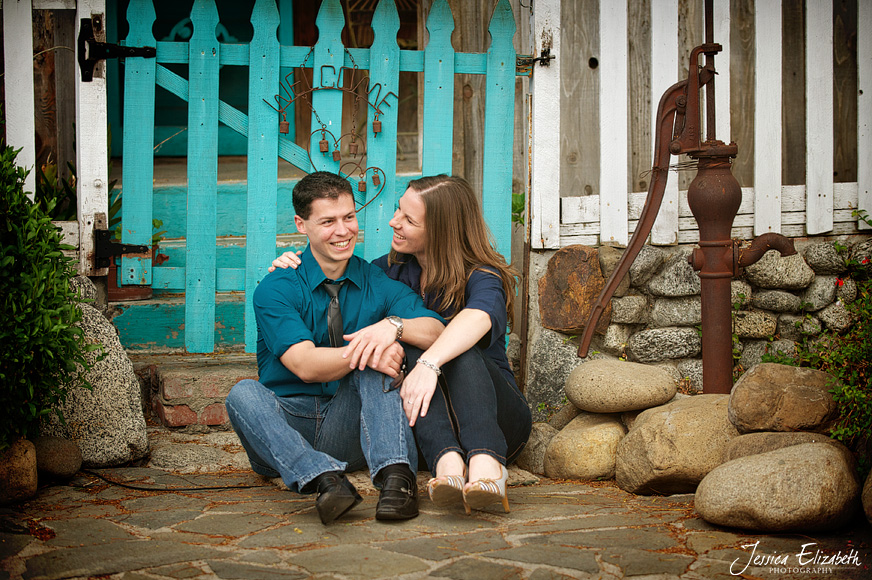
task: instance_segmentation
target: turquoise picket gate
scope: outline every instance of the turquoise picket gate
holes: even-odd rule
[[[184,342],[187,352],[213,352],[215,347],[216,291],[245,291],[244,334],[246,352],[255,350],[256,328],[251,302],[252,294],[276,254],[278,202],[290,205],[290,199],[278,199],[277,158],[282,158],[306,173],[316,170],[342,171],[343,161],[334,159],[331,146],[322,153],[321,143],[342,135],[342,74],[355,69],[369,72],[366,136],[367,167],[361,175],[350,175],[362,213],[360,221],[364,234],[362,256],[369,260],[388,251],[392,232],[387,224],[410,176],[397,176],[397,96],[400,71],[423,73],[422,174],[452,173],[454,74],[482,74],[486,76],[485,115],[483,153],[483,209],[501,253],[510,256],[513,127],[516,54],[512,43],[516,27],[509,0],[499,0],[490,24],[491,46],[487,53],[457,53],[450,44],[454,21],[446,0],[435,0],[428,18],[429,43],[424,50],[402,50],[396,41],[400,21],[394,0],[380,0],[371,23],[375,42],[367,49],[345,48],[340,39],[345,17],[339,0],[324,0],[317,17],[318,43],[312,46],[281,46],[277,38],[279,15],[275,0],[256,0],[251,18],[253,37],[249,44],[220,43],[214,33],[220,17],[212,0],[195,0],[190,16],[194,32],[188,42],[157,42],[151,32],[156,16],[151,0],[131,0],[127,14],[130,30],[124,44],[131,46],[157,46],[156,58],[126,58],[124,79],[123,200],[122,243],[149,244],[152,232],[154,157],[154,112],[156,87],[161,87],[188,103],[186,243],[184,267],[155,267],[147,257],[123,257],[121,265],[122,281],[185,293]],[[220,268],[215,260],[218,225],[217,139],[219,122],[248,138],[244,268]],[[280,133],[281,109],[288,100],[288,82],[281,78],[281,71],[293,68],[312,69],[311,101],[313,130],[308,151]],[[219,67],[226,65],[249,67],[248,115],[219,99]],[[187,65],[188,79],[169,69],[167,65]]]

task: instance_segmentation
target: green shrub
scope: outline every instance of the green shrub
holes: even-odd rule
[[[0,318],[3,322],[0,328],[0,453],[19,438],[36,436],[41,418],[52,413],[60,415],[59,408],[70,389],[88,385],[84,374],[89,368],[85,355],[101,346],[85,344],[83,330],[75,324],[83,317],[75,302],[76,295],[70,284],[71,277],[75,275],[74,260],[63,255],[62,250],[74,248],[62,244],[62,237],[43,204],[33,204],[24,191],[25,170],[15,164],[17,151],[0,141],[0,278]]]

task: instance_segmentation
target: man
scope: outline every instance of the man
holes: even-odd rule
[[[375,486],[381,490],[375,517],[381,520],[408,519],[417,516],[416,447],[394,379],[399,378],[404,353],[397,339],[426,349],[444,328],[440,317],[425,308],[421,299],[404,284],[389,279],[381,270],[353,255],[359,229],[352,190],[348,181],[332,173],[318,172],[305,176],[293,190],[296,228],[310,241],[298,270],[279,270],[266,276],[253,295],[258,329],[257,353],[260,381],[244,380],[233,387],[226,400],[229,418],[248,455],[253,471],[270,477],[280,476],[290,489],[303,494],[317,493],[316,507],[323,524],[329,524],[359,503],[362,499],[344,473],[368,465]],[[336,328],[337,304],[342,329]]]

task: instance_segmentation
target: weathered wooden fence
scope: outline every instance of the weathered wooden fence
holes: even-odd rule
[[[387,224],[406,181],[396,177],[396,99],[399,71],[423,72],[422,174],[452,173],[454,74],[481,74],[486,76],[483,195],[484,212],[502,253],[510,255],[512,143],[516,54],[512,42],[516,26],[508,0],[497,3],[490,25],[491,45],[487,53],[456,53],[452,47],[453,18],[446,0],[435,1],[426,24],[430,37],[425,50],[401,50],[396,42],[399,20],[394,0],[380,0],[373,18],[374,44],[365,49],[345,48],[340,37],[345,20],[339,0],[324,0],[317,18],[319,36],[316,46],[280,46],[276,34],[279,18],[275,0],[257,0],[251,18],[254,35],[250,44],[221,44],[213,34],[219,19],[214,1],[195,0],[191,15],[194,33],[188,42],[156,42],[151,32],[156,13],[150,0],[132,0],[126,16],[131,28],[125,43],[130,46],[157,46],[157,59],[133,58],[126,59],[124,102],[123,243],[148,244],[152,230],[154,96],[157,85],[188,102],[187,198],[186,225],[185,267],[152,267],[150,258],[125,257],[121,267],[125,281],[185,292],[185,348],[190,352],[211,352],[214,347],[216,290],[246,292],[245,341],[248,352],[255,348],[256,330],[251,304],[252,293],[276,252],[277,204],[291,204],[289,199],[277,199],[277,161],[279,157],[308,172],[318,169],[340,171],[342,163],[318,148],[326,130],[334,139],[348,130],[342,128],[342,74],[355,69],[369,72],[369,92],[379,87],[378,107],[367,106],[366,141],[367,168],[378,167],[381,171],[366,171],[356,202],[367,205],[360,219],[365,235],[363,257],[370,259],[389,250],[391,231]],[[246,245],[244,268],[216,268],[217,129],[220,122],[248,138]],[[283,68],[311,69],[313,77],[311,97],[313,133],[307,150],[279,133],[280,115],[274,110]],[[219,66],[249,67],[248,115],[219,99]],[[170,64],[188,65],[187,80],[164,65]]]
[[[733,237],[748,239],[769,231],[794,236],[858,233],[864,227],[851,212],[857,209],[872,210],[872,2],[835,3],[830,0],[714,0],[714,40],[725,48],[716,58],[717,138],[738,143],[740,154],[733,167],[743,186],[743,202],[734,224]],[[689,47],[702,43],[702,0],[632,0],[613,2],[580,0],[571,7],[557,0],[541,0],[535,10],[541,14],[550,6],[558,12],[551,17],[559,23],[561,112],[555,113],[551,104],[540,104],[546,114],[559,114],[561,170],[548,172],[548,187],[536,187],[536,100],[545,97],[534,92],[532,224],[531,245],[535,248],[557,248],[572,244],[628,243],[645,199],[645,168],[650,169],[653,128],[659,99],[668,86],[687,76]],[[686,189],[693,172],[671,173],[666,195],[650,240],[653,244],[695,243],[698,239],[697,225],[686,203]]]

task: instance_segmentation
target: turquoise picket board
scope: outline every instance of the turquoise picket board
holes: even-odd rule
[[[511,220],[505,218],[511,215],[515,78],[515,53],[513,42],[516,26],[509,0],[500,0],[495,9],[489,28],[491,45],[488,51],[486,82],[484,139],[483,154],[483,211],[496,242],[498,251],[505,257],[507,262],[511,262]]]
[[[214,32],[219,20],[215,3],[208,0],[196,0],[190,14],[194,31],[189,43],[188,156],[188,176],[186,281],[185,344],[188,352],[197,353],[213,352],[214,348],[215,322],[216,258],[217,143],[219,85],[218,80],[220,47]]]
[[[427,21],[427,29],[429,33],[429,42],[424,51],[424,99],[423,132],[425,139],[422,150],[422,175],[452,174],[455,53],[451,43],[451,35],[454,29],[454,20],[447,0],[435,0]]]
[[[155,59],[132,57],[125,60],[124,115],[137,130],[125,131],[122,138],[124,151],[128,152],[124,169],[124,176],[121,239],[123,243],[151,246],[153,205],[152,201],[154,117],[155,101]],[[132,0],[127,13],[130,30],[126,41],[133,46],[156,46],[152,28],[156,18],[152,2],[145,0]],[[151,285],[152,273],[151,257],[133,257],[123,256],[118,274],[119,284]]]
[[[379,1],[372,23],[375,40],[371,48],[345,48],[340,41],[345,18],[339,0],[324,0],[316,19],[320,37],[316,47],[280,45],[277,33],[288,43],[289,15],[278,13],[275,0],[257,0],[252,17],[254,36],[251,44],[220,44],[212,33],[219,19],[213,2],[196,0],[191,16],[196,34],[189,42],[157,42],[149,37],[154,11],[147,0],[132,0],[127,16],[132,28],[125,44],[157,45],[150,82],[143,81],[138,66],[149,59],[128,59],[126,123],[140,128],[125,135],[125,190],[125,228],[136,233],[124,240],[135,243],[151,231],[149,211],[164,222],[170,238],[186,238],[172,248],[165,247],[171,261],[150,271],[155,292],[186,292],[185,320],[178,319],[173,341],[182,341],[189,352],[212,352],[216,343],[228,344],[223,328],[235,327],[234,345],[244,341],[249,352],[257,339],[250,297],[271,258],[284,249],[277,244],[276,234],[294,232],[290,192],[295,180],[278,183],[276,171],[277,156],[309,173],[317,169],[338,170],[345,161],[333,161],[334,140],[342,137],[342,90],[319,90],[312,93],[313,131],[324,121],[330,131],[328,153],[319,152],[320,132],[310,138],[312,157],[289,136],[277,133],[280,115],[263,101],[273,102],[284,71],[303,66],[313,71],[313,86],[341,83],[342,66],[369,72],[369,87],[381,85],[380,101],[382,130],[377,134],[372,131],[375,110],[367,104],[367,166],[383,169],[376,187],[371,168],[366,175],[366,193],[357,192],[358,172],[349,171],[358,202],[372,201],[360,215],[365,237],[355,252],[369,260],[388,251],[392,232],[387,225],[398,197],[416,175],[396,175],[397,99],[387,93],[398,93],[399,71],[424,73],[424,96],[422,173],[452,173],[454,74],[486,74],[486,100],[483,189],[484,211],[501,253],[510,255],[511,166],[515,65],[512,38],[516,28],[508,0],[500,0],[490,24],[491,46],[487,53],[455,53],[450,42],[455,23],[447,0],[435,0],[426,24],[431,37],[425,50],[400,50],[395,40],[400,25],[395,0]],[[143,134],[153,130],[153,106],[135,104],[153,96],[155,84],[188,102],[189,117],[187,134],[188,187],[152,188],[153,163],[152,142]],[[248,181],[217,184],[217,132],[231,132],[248,143]],[[249,114],[218,99],[218,67],[225,65],[249,67]],[[229,320],[217,321],[216,292],[243,292],[246,298]],[[121,321],[136,344],[146,344],[140,324]],[[162,65],[173,63],[188,65],[188,80]],[[137,188],[145,188],[149,201],[140,209]],[[137,317],[148,309],[130,308],[124,316]],[[217,240],[215,236],[239,236],[238,241]],[[290,0],[279,0],[286,13]]]
[[[276,234],[278,129],[276,113],[263,99],[263,95],[269,95],[278,93],[279,57],[279,44],[276,34],[279,24],[279,14],[274,0],[257,0],[251,17],[254,33],[250,46],[249,66],[247,180],[248,185],[246,234],[245,307],[245,348],[248,353],[256,350],[257,332],[253,307],[253,294],[259,282],[267,273],[271,261],[275,256]]]
[[[399,17],[394,0],[381,0],[374,14],[372,24],[375,39],[369,53],[379,56],[370,58],[370,93],[383,113],[378,118],[382,128],[379,133],[374,133],[372,127],[377,111],[367,104],[367,161],[370,167],[379,167],[385,173],[367,172],[367,199],[370,203],[364,211],[364,228],[367,238],[363,253],[365,260],[371,260],[389,251],[393,231],[388,225],[397,198],[396,174],[398,99],[399,87],[399,49],[396,40],[400,25]],[[377,174],[381,185],[375,185],[374,178]],[[380,91],[373,90],[377,83],[381,85]]]
[[[280,22],[278,35],[279,44],[288,46],[293,45],[294,38],[293,13],[293,0],[278,0],[279,6]],[[295,110],[296,104],[291,104],[287,110],[286,119],[289,124],[289,130],[286,137],[293,142],[296,137]],[[280,71],[280,75],[279,80],[283,82],[287,75],[293,72],[292,68],[283,65]],[[289,82],[293,82],[293,75],[289,78]]]
[[[341,40],[341,33],[345,23],[344,14],[339,0],[324,0],[316,18],[316,23],[319,33],[318,41],[314,47],[311,58],[313,63],[313,88],[325,86],[341,86],[342,80],[340,74],[345,61],[344,46]],[[315,170],[338,172],[341,163],[333,159],[332,152],[340,143],[333,144],[342,136],[342,108],[343,92],[336,90],[315,90],[311,97],[312,108],[310,150],[309,148]],[[320,151],[319,143],[323,138],[328,141],[328,150],[325,154]],[[317,130],[322,128],[327,131],[324,136]]]

